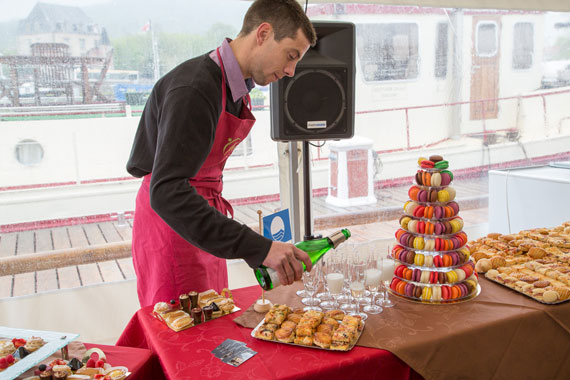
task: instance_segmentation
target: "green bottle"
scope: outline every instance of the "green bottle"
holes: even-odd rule
[[[303,241],[295,244],[296,247],[304,251],[308,254],[313,265],[317,262],[332,248],[336,248],[340,244],[348,239],[351,235],[349,229],[344,229],[338,231],[325,238]],[[263,265],[253,270],[260,286],[265,290],[270,290],[275,288],[280,285],[279,279],[276,271]],[[306,269],[305,263],[301,262],[304,272]]]

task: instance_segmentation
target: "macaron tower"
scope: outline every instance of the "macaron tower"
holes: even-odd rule
[[[419,167],[415,176],[415,182],[408,191],[409,199],[404,205],[404,214],[399,221],[400,227],[396,232],[397,243],[391,251],[391,256],[396,262],[394,274],[390,286],[392,292],[410,300],[427,303],[450,303],[472,298],[478,294],[477,274],[474,270],[474,263],[470,258],[470,252],[466,244],[468,240],[463,228],[463,220],[459,215],[459,205],[455,202],[456,190],[450,186],[453,180],[453,174],[448,169],[449,163],[438,155],[418,159]]]

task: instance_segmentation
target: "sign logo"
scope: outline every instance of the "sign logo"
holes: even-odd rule
[[[279,241],[286,242],[292,240],[292,234],[290,224],[289,211],[287,208],[276,213],[263,217],[263,235],[268,238],[275,241]]]
[[[237,138],[233,139],[231,137],[227,139],[229,140],[223,148],[223,153],[225,157],[227,157],[232,154],[233,151],[242,140],[241,138]]]

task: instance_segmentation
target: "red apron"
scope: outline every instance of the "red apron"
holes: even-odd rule
[[[152,305],[160,301],[166,302],[172,299],[177,299],[180,294],[194,290],[200,292],[210,289],[214,289],[219,292],[228,285],[226,260],[212,255],[195,247],[182,238],[163,221],[150,207],[149,189],[151,174],[145,176],[137,196],[132,235],[132,250],[134,267],[137,277],[137,290],[141,307]],[[236,147],[249,133],[255,122],[251,109],[249,95],[245,96],[240,116],[237,117],[226,111],[226,80],[224,68],[218,49],[217,54],[220,63],[222,75],[222,111],[216,129],[214,144],[206,160],[195,177],[189,179],[190,184],[214,207],[225,215],[229,213],[233,216],[233,210],[229,202],[221,196],[223,186],[222,179],[222,172],[228,158]]]

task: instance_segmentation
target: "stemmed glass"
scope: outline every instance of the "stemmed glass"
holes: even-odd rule
[[[338,299],[343,290],[344,284],[344,277],[343,273],[339,270],[338,266],[332,266],[332,271],[326,274],[326,280],[328,287],[329,291],[333,298],[333,308],[339,308],[339,304]]]
[[[370,292],[372,296],[371,303],[364,306],[363,311],[370,314],[378,314],[383,311],[382,307],[375,303],[375,299],[378,293],[381,282],[382,267],[378,265],[379,263],[375,256],[371,256],[367,262],[367,266],[364,272],[364,282],[365,286]]]
[[[355,311],[349,314],[355,316],[360,316],[362,320],[366,320],[368,315],[360,311],[360,302],[364,295],[365,289],[364,281],[364,277],[365,263],[357,258],[355,258],[355,262],[351,263],[351,270],[350,274],[351,276],[350,291],[356,302]]]
[[[378,260],[378,266],[382,268],[381,275],[381,279],[384,289],[384,297],[376,302],[379,305],[385,308],[396,306],[389,297],[387,289],[392,278],[394,274],[395,265],[394,260],[388,257],[380,257]]]
[[[304,286],[307,293],[308,297],[302,299],[301,302],[306,305],[308,305],[302,309],[306,311],[311,310],[323,311],[318,305],[322,302],[314,296],[318,287],[319,267],[320,266],[316,266],[311,272],[304,272],[302,277]]]
[[[325,260],[327,261],[321,261],[321,281],[323,285],[325,291],[316,295],[321,301],[320,305],[322,309],[329,310],[334,309],[337,303],[332,296],[329,288],[327,276],[334,271],[334,267],[330,259]]]

